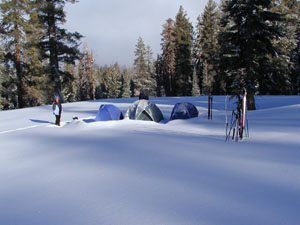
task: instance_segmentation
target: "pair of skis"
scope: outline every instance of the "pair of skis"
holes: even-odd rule
[[[245,90],[244,94],[242,98],[238,97],[237,106],[236,110],[233,110],[232,113],[230,127],[229,132],[228,130],[229,126],[228,121],[228,117],[227,113],[228,109],[228,96],[226,96],[225,101],[225,117],[226,121],[225,123],[226,135],[225,142],[229,141],[229,138],[232,131],[232,140],[235,140],[237,143],[238,139],[243,140],[244,136],[249,137],[248,121],[247,110],[247,94],[246,89],[243,90]]]

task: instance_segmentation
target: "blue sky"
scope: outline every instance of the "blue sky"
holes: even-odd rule
[[[107,1],[91,0],[80,0],[76,4],[67,3],[65,9],[67,16],[67,23],[64,25],[70,32],[77,31],[85,37],[82,41],[88,43],[89,49],[93,51],[95,60],[98,65],[111,64],[117,62],[122,65],[132,66],[134,59],[134,54],[135,46],[140,35],[147,46],[149,44],[153,51],[153,57],[156,58],[157,54],[161,52],[161,37],[162,27],[168,18],[174,19],[179,9],[180,5],[182,5],[194,27],[195,26],[197,17],[202,14],[205,6],[208,0],[111,0]]]

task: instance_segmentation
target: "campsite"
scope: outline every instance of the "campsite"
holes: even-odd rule
[[[232,140],[225,143],[225,113],[224,108],[225,96],[214,96],[212,115],[212,120],[207,120],[207,95],[198,97],[166,97],[149,99],[162,113],[164,119],[158,122],[128,119],[125,115],[128,109],[134,106],[138,98],[109,99],[68,103],[63,104],[62,122],[60,127],[55,125],[50,105],[0,112],[0,224],[24,225],[103,224],[146,224],[194,225],[205,224],[285,224],[296,225],[300,220],[300,150],[300,122],[299,118],[300,106],[299,96],[256,96],[257,111],[249,111],[249,138],[236,142]],[[183,102],[188,102],[194,105],[198,111],[198,117],[170,120],[174,105]],[[95,121],[100,105],[113,105],[119,109],[125,118],[121,120]],[[235,108],[234,99],[228,103],[228,112]],[[228,120],[232,114],[228,113]]]

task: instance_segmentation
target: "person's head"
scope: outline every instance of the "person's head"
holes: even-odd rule
[[[56,103],[60,102],[59,101],[59,97],[58,96],[54,96],[56,97],[54,98]]]
[[[144,92],[140,92],[139,97],[140,101],[142,99],[149,100],[149,98]]]

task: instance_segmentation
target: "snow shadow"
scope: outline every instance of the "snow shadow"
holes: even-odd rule
[[[51,124],[51,122],[50,121],[42,120],[31,119],[29,120],[35,123],[48,124],[48,123]]]
[[[83,122],[88,123],[96,122],[95,121],[95,119],[83,119]]]

